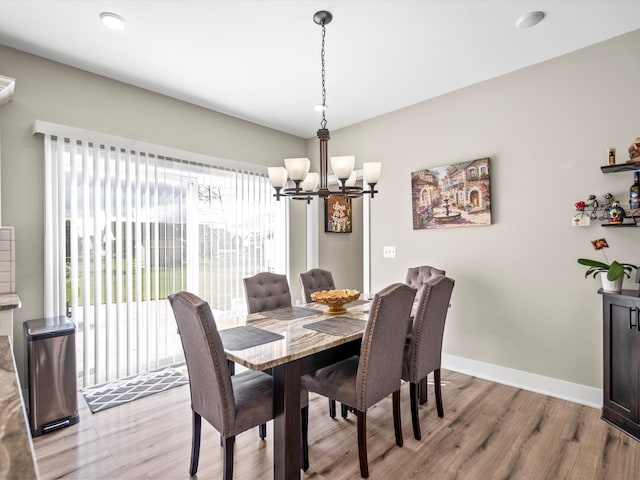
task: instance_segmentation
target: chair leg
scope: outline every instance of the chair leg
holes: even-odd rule
[[[335,418],[336,414],[336,404],[335,400],[331,399],[329,399],[329,414],[331,418]]]
[[[346,419],[348,415],[349,408],[347,405],[343,404],[341,404],[341,415],[343,419]]]
[[[235,375],[235,364],[233,361],[229,360],[227,360],[227,364],[230,376],[231,375]]]
[[[356,409],[357,425],[358,447],[360,467],[361,477],[365,478],[369,478],[368,465],[367,451],[366,434],[366,412],[362,412]]]
[[[201,416],[194,411],[192,414],[192,444],[191,459],[189,473],[193,477],[196,473],[198,468],[200,447],[201,433]]]
[[[400,388],[394,392],[392,396],[393,400],[393,406],[394,428],[396,440],[396,444],[401,447],[403,446],[403,439],[401,419],[400,393],[400,392]]]
[[[234,447],[235,439],[235,435],[226,439],[224,443],[224,455],[223,472],[223,476],[225,480],[232,480],[233,478]]]
[[[422,405],[428,402],[427,388],[428,383],[427,381],[427,377],[425,376],[419,383],[419,404]]]
[[[259,430],[259,435],[260,439],[264,440],[266,437],[267,433],[266,424],[262,424],[258,426]]]
[[[309,467],[308,444],[308,405],[301,409],[301,443],[302,441],[301,450],[301,466],[303,471],[307,471]]]
[[[418,412],[418,393],[419,387],[416,383],[410,382],[410,397],[411,411],[413,430],[414,438],[417,440],[421,440],[421,435],[420,422]]]
[[[444,414],[442,401],[441,382],[441,372],[439,368],[434,370],[434,377],[435,391],[436,401],[438,416],[443,419]]]

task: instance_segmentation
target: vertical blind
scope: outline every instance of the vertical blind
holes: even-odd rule
[[[77,326],[78,373],[81,385],[87,386],[182,362],[182,350],[167,295],[182,290],[192,291],[208,301],[218,321],[246,312],[242,279],[261,271],[285,272],[287,255],[285,202],[275,202],[265,174],[237,168],[218,167],[198,161],[171,157],[126,146],[43,133],[44,137],[46,192],[45,237],[45,316],[69,315]]]

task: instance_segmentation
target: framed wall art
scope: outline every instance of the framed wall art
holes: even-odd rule
[[[491,225],[490,171],[490,160],[488,157],[470,161],[452,164],[411,172],[413,230],[486,225]]]
[[[325,205],[325,232],[336,233],[352,233],[352,212],[351,199],[340,195],[332,195],[324,199]]]

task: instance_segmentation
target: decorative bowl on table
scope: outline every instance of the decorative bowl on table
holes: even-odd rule
[[[339,315],[347,313],[344,305],[357,300],[360,296],[360,292],[356,290],[344,289],[342,290],[325,290],[312,293],[311,297],[314,302],[320,303],[326,305],[328,308],[323,312],[327,315]]]

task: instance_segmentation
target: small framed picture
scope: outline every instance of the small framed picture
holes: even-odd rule
[[[598,250],[609,247],[607,241],[603,238],[600,239],[592,240],[592,244],[595,250]]]
[[[325,232],[336,233],[352,233],[352,213],[351,200],[350,198],[346,198],[342,195],[331,195],[325,199]]]

